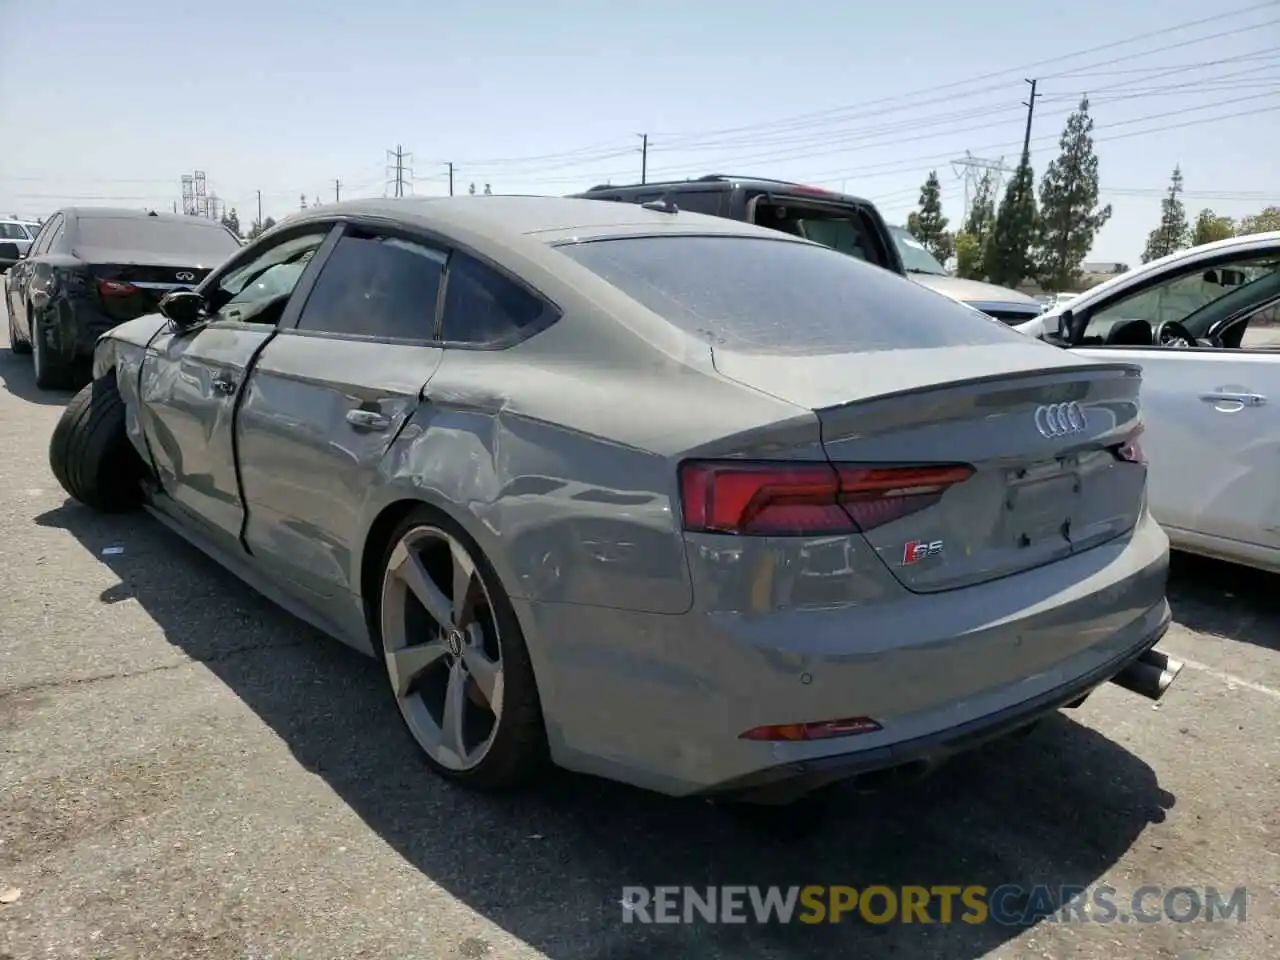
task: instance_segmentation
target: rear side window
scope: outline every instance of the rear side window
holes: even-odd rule
[[[466,255],[455,253],[449,260],[441,338],[446,342],[484,344],[509,341],[542,322],[549,308],[541,300],[502,274]]]
[[[16,240],[25,241],[30,239],[22,226],[16,223],[0,223],[0,240],[11,241]]]
[[[239,244],[227,229],[203,219],[191,218],[191,222],[141,216],[136,218],[120,217],[83,217],[78,220],[75,242],[85,247],[132,251],[159,252],[172,255],[204,258],[212,262],[219,262],[239,250]]]
[[[744,237],[668,236],[617,239],[560,245],[558,249],[683,331],[708,340],[712,346],[740,352],[803,355],[980,345],[1026,341],[1023,335],[983,315],[883,269],[818,245]]]

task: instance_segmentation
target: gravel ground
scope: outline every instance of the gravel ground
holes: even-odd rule
[[[565,774],[526,794],[498,799],[470,796],[429,776],[402,732],[379,668],[280,612],[146,517],[104,518],[67,502],[46,466],[48,435],[67,397],[35,390],[28,361],[0,347],[0,571],[0,959],[99,957],[194,958],[591,958],[1010,957],[1259,959],[1280,954],[1280,580],[1221,564],[1177,558],[1171,591],[1177,624],[1163,646],[1190,664],[1159,707],[1115,687],[1104,688],[1079,710],[1050,718],[1026,738],[993,744],[917,785],[870,796],[840,794],[820,831],[791,840],[704,804],[676,801]],[[1125,898],[1142,885],[1250,887],[1247,920],[1212,923],[965,925],[624,925],[623,886],[713,884],[1111,884]]]

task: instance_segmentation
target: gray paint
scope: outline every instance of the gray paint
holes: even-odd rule
[[[1137,377],[1123,364],[1087,364],[1012,333],[1009,345],[931,355],[822,358],[818,361],[717,357],[547,245],[568,236],[691,232],[780,237],[777,233],[716,218],[666,215],[597,200],[461,199],[341,203],[289,219],[262,242],[302,222],[391,220],[460,246],[520,277],[560,308],[562,319],[522,344],[496,351],[360,341],[292,332],[297,302],[318,268],[313,260],[278,329],[219,323],[178,335],[153,316],[118,326],[98,345],[95,373],[114,371],[127,406],[130,437],[156,472],[151,505],[172,527],[292,611],[354,647],[371,653],[362,572],[387,546],[372,535],[388,512],[422,502],[448,514],[476,540],[512,598],[535,669],[554,759],[562,765],[681,795],[808,759],[881,746],[971,721],[1053,689],[1155,639],[1169,616],[1163,596],[1168,542],[1140,505],[1145,471],[1130,464],[1109,472],[1099,451],[1135,422]],[[823,461],[844,443],[852,459],[978,457],[994,479],[970,492],[988,499],[1003,492],[994,472],[1062,454],[1080,454],[1098,497],[1105,543],[1007,559],[981,524],[965,532],[963,486],[934,508],[863,535],[749,538],[682,534],[675,465],[688,456]],[[736,739],[751,726],[871,714],[885,726],[878,734],[815,743],[758,743]],[[1051,448],[1014,421],[1055,392],[1074,390],[1089,412],[1089,433]],[[888,553],[928,527],[974,552],[905,579],[892,569]],[[362,405],[387,414],[386,431],[360,430],[345,415]],[[208,385],[220,370],[239,384],[234,398],[215,396]],[[966,582],[1003,578],[935,593],[950,569]],[[957,306],[957,323],[988,322]]]
[[[1025,311],[1030,316],[1039,315],[1042,305],[1033,297],[1016,290],[981,281],[965,279],[948,275],[921,274],[911,274],[911,278],[919,284],[949,297],[982,309],[994,309],[1012,312]]]

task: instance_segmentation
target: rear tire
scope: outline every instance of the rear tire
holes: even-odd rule
[[[393,531],[383,552],[374,618],[376,648],[384,660],[393,695],[406,727],[434,772],[463,786],[487,792],[523,786],[548,765],[548,749],[540,702],[530,658],[513,608],[490,563],[463,529],[437,511],[425,506],[413,510]],[[428,597],[437,614],[433,617],[422,597]],[[455,602],[454,595],[461,589],[464,596]]]
[[[138,506],[142,500],[141,480],[143,473],[142,462],[126,433],[124,402],[119,394],[114,370],[81,389],[66,407],[52,434],[49,453],[50,466],[59,483],[70,496],[84,505],[103,512],[125,512]]]
[[[42,333],[39,315],[34,313],[28,308],[28,314],[31,327],[33,362],[36,386],[41,389],[52,390],[70,389],[74,382],[74,372],[70,365],[61,364],[49,355],[48,345]]]
[[[27,355],[31,353],[32,346],[30,342],[20,337],[13,317],[12,306],[6,295],[6,312],[8,319],[8,333],[11,352],[16,355]]]

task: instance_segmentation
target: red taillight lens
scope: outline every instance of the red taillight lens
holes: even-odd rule
[[[98,279],[97,284],[99,294],[104,297],[121,297],[133,295],[138,292],[138,288],[131,283],[121,281],[105,279]]]
[[[1145,465],[1147,461],[1140,440],[1143,428],[1139,427],[1130,437],[1127,441],[1114,448],[1115,455],[1122,461]]]
[[[681,465],[680,477],[684,528],[692,532],[712,532],[745,535],[803,535],[866,531],[934,504],[948,488],[972,476],[973,468],[966,465],[895,467],[834,467],[828,464],[778,464],[722,462],[687,462]]]
[[[881,725],[875,720],[865,717],[852,718],[820,722],[771,725],[754,728],[740,735],[740,739],[759,741],[810,741],[862,734],[882,730]]]

